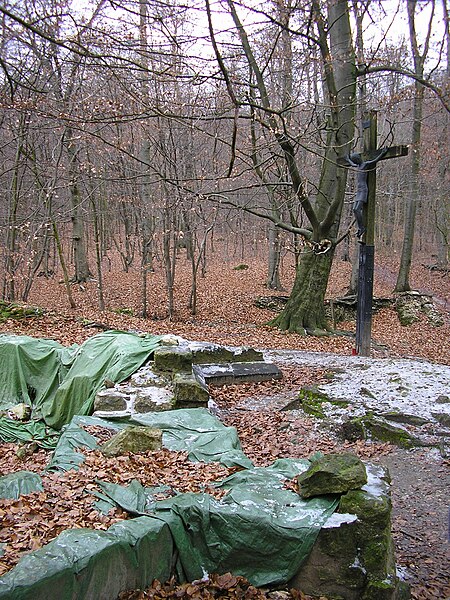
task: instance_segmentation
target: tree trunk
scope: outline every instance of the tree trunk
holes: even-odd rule
[[[69,127],[66,132],[66,147],[68,158],[69,187],[71,204],[72,238],[72,245],[74,264],[74,274],[73,281],[77,283],[81,283],[85,282],[91,277],[91,273],[88,262],[86,250],[84,227],[84,222],[81,213],[81,197],[78,180],[77,164],[78,160],[78,154],[73,137],[73,132]]]
[[[281,246],[279,236],[279,229],[272,224],[269,224],[268,233],[269,248],[268,263],[268,269],[267,288],[275,290],[283,290],[279,272],[281,252]]]
[[[316,334],[327,329],[324,310],[324,301],[344,202],[347,170],[337,166],[337,158],[349,151],[354,133],[356,80],[355,58],[352,43],[348,6],[346,0],[331,0],[328,4],[328,21],[331,25],[327,29],[320,14],[319,2],[314,2],[319,31],[319,42],[324,64],[324,75],[331,112],[328,123],[329,129],[327,144],[314,210],[315,215],[307,214],[312,226],[312,252],[309,248],[301,254],[292,292],[284,310],[272,323],[284,330]],[[328,59],[333,55],[333,63]]]
[[[324,301],[332,260],[332,253],[316,254],[309,250],[304,250],[301,255],[293,288],[288,301],[283,311],[270,323],[286,331],[304,334],[316,335],[324,332],[327,327],[325,316]]]

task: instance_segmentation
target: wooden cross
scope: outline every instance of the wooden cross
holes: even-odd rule
[[[376,179],[376,163],[381,160],[402,157],[408,155],[408,146],[404,145],[381,149],[377,149],[377,116],[376,111],[372,111],[363,117],[364,150],[359,159],[368,166],[363,173],[359,172],[357,195],[355,203],[362,212],[358,221],[359,226],[364,225],[357,234],[360,238],[357,305],[356,328],[356,355],[370,356],[370,348],[372,321],[374,261],[375,213]],[[351,167],[353,161],[349,161],[349,157],[339,157],[336,162],[341,166]]]

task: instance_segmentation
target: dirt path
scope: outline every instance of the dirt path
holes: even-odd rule
[[[420,450],[408,451],[399,449],[379,459],[380,463],[388,467],[392,478],[393,524],[393,533],[396,545],[397,564],[407,580],[411,583],[414,598],[434,598],[443,600],[450,598],[450,578],[449,504],[450,476],[449,462],[444,461],[436,451],[424,451]]]

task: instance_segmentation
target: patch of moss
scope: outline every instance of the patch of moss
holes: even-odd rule
[[[240,270],[245,270],[249,269],[249,266],[246,264],[240,264],[233,267],[233,270],[239,271]]]
[[[4,322],[9,319],[21,319],[33,317],[39,317],[43,315],[43,312],[41,308],[30,306],[25,306],[14,303],[10,303],[0,300],[0,322]]]
[[[112,311],[118,314],[132,316],[134,315],[134,313],[133,309],[124,307],[122,308],[117,308]]]
[[[420,441],[403,428],[393,425],[383,418],[377,417],[370,413],[364,416],[351,418],[343,425],[344,436],[351,441],[358,439],[370,439],[390,443],[408,449],[420,445]]]
[[[317,386],[309,386],[303,388],[299,391],[298,400],[300,404],[300,408],[307,414],[309,414],[317,418],[325,418],[326,416],[322,403],[329,403],[336,406],[344,407],[348,406],[348,401],[340,399],[332,399],[326,394],[320,391]]]

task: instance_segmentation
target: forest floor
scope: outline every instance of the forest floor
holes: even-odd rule
[[[27,303],[41,308],[44,313],[22,320],[8,320],[0,324],[0,332],[52,338],[64,344],[80,343],[103,328],[130,329],[158,334],[173,333],[192,340],[200,340],[235,346],[251,346],[262,349],[286,349],[335,353],[350,356],[354,347],[354,340],[350,335],[314,338],[280,332],[265,324],[275,316],[273,312],[256,308],[253,301],[258,297],[288,293],[268,290],[264,285],[265,265],[255,258],[240,258],[210,263],[205,278],[198,278],[198,314],[191,315],[187,306],[190,288],[189,264],[181,257],[177,262],[178,275],[175,290],[175,313],[171,320],[166,319],[166,295],[162,270],[149,274],[149,319],[140,319],[140,281],[138,272],[125,273],[113,267],[105,274],[104,293],[108,310],[100,312],[97,308],[97,285],[95,281],[71,286],[77,309],[69,308],[63,285],[56,279],[38,278]],[[393,480],[393,527],[398,565],[411,585],[414,599],[449,599],[450,548],[448,534],[448,491],[450,487],[449,461],[437,451],[424,448],[408,451],[383,444],[342,442],[328,427],[325,431],[315,419],[271,410],[244,410],[241,405],[244,399],[293,394],[304,385],[322,380],[323,372],[319,367],[284,366],[283,381],[218,388],[212,392],[225,424],[236,426],[245,452],[258,465],[265,465],[280,457],[307,457],[315,451],[352,450],[363,458],[380,462],[390,469]],[[372,354],[373,358],[404,357],[450,365],[450,274],[431,270],[418,259],[412,271],[411,284],[416,290],[433,295],[435,304],[445,319],[443,327],[433,327],[425,317],[409,327],[402,327],[393,308],[383,309],[374,316],[372,333],[375,344]],[[381,257],[375,275],[375,295],[381,297],[391,296],[396,269],[395,257]],[[40,470],[46,458],[42,450],[18,463],[13,446],[6,447],[0,457],[0,471],[24,469]],[[336,261],[328,291],[328,297],[343,297],[348,286],[351,266],[347,263]],[[66,475],[70,489],[86,485],[97,469],[108,470],[97,455],[93,455],[83,473]],[[77,520],[75,506],[65,508],[72,522],[106,528],[110,522],[100,521],[84,506],[79,509],[85,515]],[[225,580],[198,590],[200,597],[232,596],[230,590],[235,581]],[[29,547],[21,547],[18,540],[10,564],[14,564],[21,553],[38,547],[49,539],[41,540],[30,534]],[[291,288],[295,268],[287,262],[283,266],[282,281],[287,290]],[[56,535],[57,527],[50,503],[47,517],[49,536]],[[183,481],[183,459],[173,459],[172,479],[178,470]],[[157,597],[189,597],[169,587]],[[136,474],[116,473],[116,480],[121,482]],[[340,324],[339,328],[354,332],[354,322]],[[224,475],[221,467],[214,476],[208,469],[207,476],[213,479]],[[51,479],[48,483],[49,494],[57,484]],[[125,597],[155,597],[154,591],[146,595]],[[248,268],[236,270],[237,265],[247,263]],[[36,497],[34,503],[45,504],[44,499]],[[123,515],[116,514],[111,522]]]

